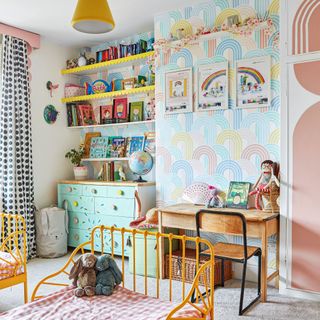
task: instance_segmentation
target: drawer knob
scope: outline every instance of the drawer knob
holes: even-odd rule
[[[116,205],[112,205],[113,210],[117,210],[117,206]]]
[[[76,216],[73,220],[74,224],[78,224],[79,222],[79,220]]]
[[[79,236],[80,235],[76,234],[75,233],[74,238],[77,242],[79,240]]]
[[[121,196],[124,195],[124,191],[120,190],[119,191],[118,189],[117,194]]]
[[[79,205],[77,201],[74,201],[73,204],[74,207],[78,207],[78,205]]]
[[[93,194],[97,194],[97,190],[95,189],[93,189],[91,190]]]

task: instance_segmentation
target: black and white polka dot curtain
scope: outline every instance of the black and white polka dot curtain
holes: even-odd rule
[[[2,211],[8,213],[20,214],[24,216],[27,228],[27,236],[28,258],[33,258],[36,254],[34,211],[35,211],[34,200],[33,166],[32,159],[31,119],[30,98],[30,90],[28,69],[27,44],[25,41],[9,36],[3,36],[2,82],[2,87],[0,113],[0,175],[2,182],[1,195]]]

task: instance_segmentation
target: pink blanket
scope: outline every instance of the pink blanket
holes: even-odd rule
[[[74,297],[72,288],[69,287],[47,296],[34,302],[26,304],[1,314],[0,315],[0,320],[55,320],[70,320],[74,319],[89,320],[156,320],[165,319],[169,312],[175,307],[174,303],[167,302],[140,294],[121,287],[117,288],[113,295],[108,297],[104,296],[99,296],[79,298]],[[181,317],[201,318],[200,312],[190,308],[186,307],[177,314]]]

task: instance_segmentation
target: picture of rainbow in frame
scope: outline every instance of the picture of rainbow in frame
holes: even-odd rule
[[[225,62],[203,65],[198,66],[197,77],[197,98],[196,111],[206,111],[224,109],[228,109],[228,61]]]
[[[271,102],[271,56],[260,57],[237,61],[237,107],[243,108],[246,107],[268,107]]]

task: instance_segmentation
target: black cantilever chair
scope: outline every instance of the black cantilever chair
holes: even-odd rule
[[[241,315],[245,312],[255,303],[260,299],[261,295],[261,248],[247,245],[247,227],[246,220],[243,214],[237,212],[219,211],[213,211],[204,209],[197,212],[196,217],[197,236],[200,237],[200,230],[202,229],[202,225],[206,225],[206,230],[210,229],[211,224],[214,228],[215,232],[222,231],[228,223],[228,229],[232,228],[234,234],[238,234],[243,236],[243,244],[236,244],[219,242],[214,245],[215,258],[221,259],[221,286],[224,286],[224,261],[227,260],[243,264],[243,269],[241,283],[241,288],[239,310],[239,315]],[[243,303],[246,277],[247,265],[247,261],[254,256],[258,256],[258,293],[256,298],[254,299],[244,308]],[[205,255],[207,251],[202,251],[199,255]]]

